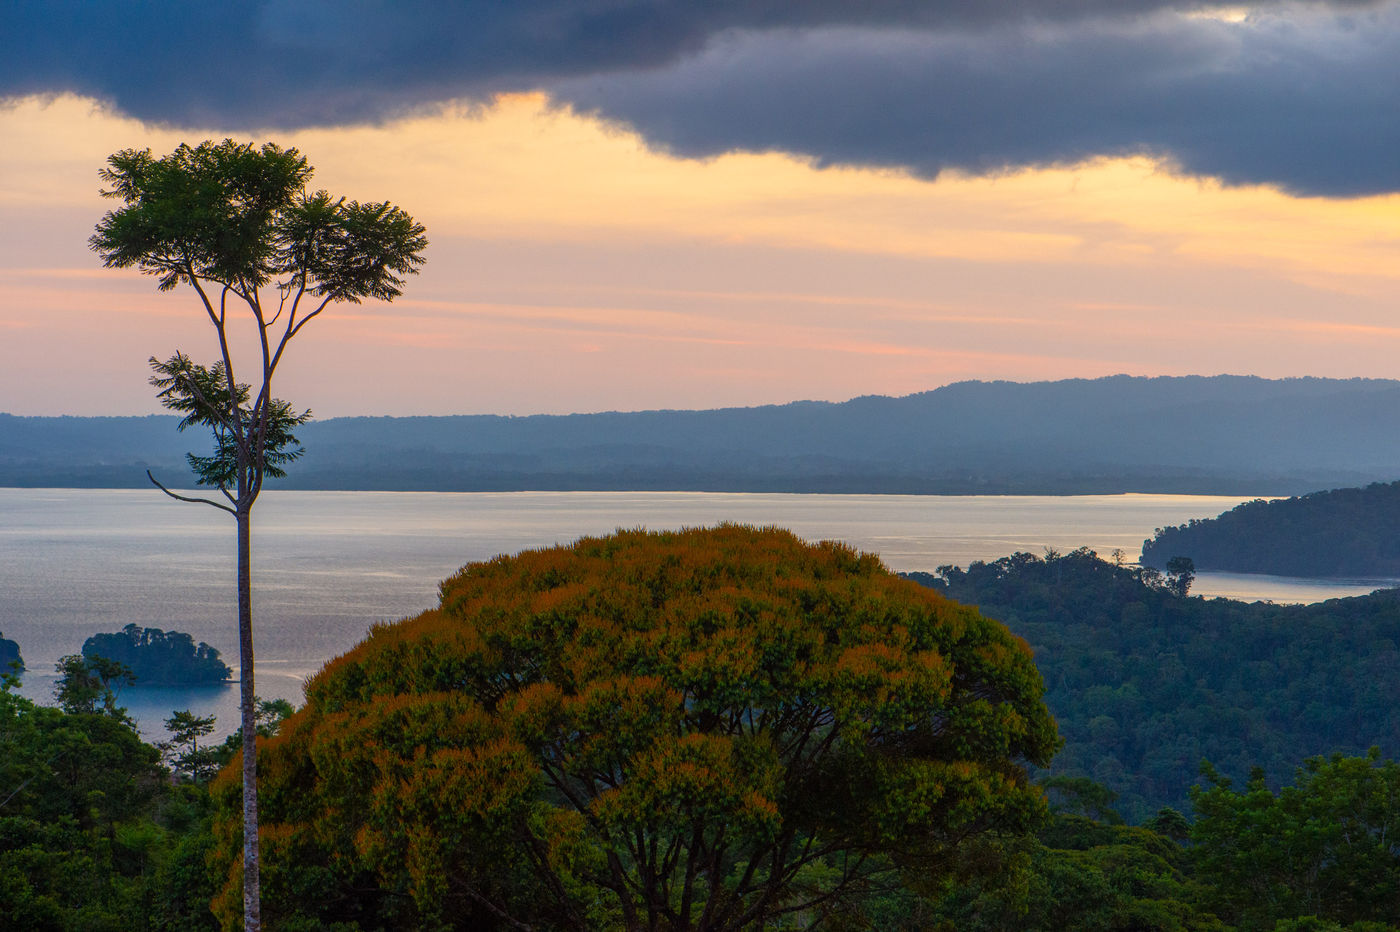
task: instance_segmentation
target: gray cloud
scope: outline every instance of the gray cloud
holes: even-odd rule
[[[984,33],[830,29],[781,34],[732,33],[676,66],[644,75],[611,75],[561,82],[553,87],[558,99],[636,127],[654,144],[688,156],[707,156],[734,149],[806,152],[822,164],[851,163],[906,167],[929,177],[949,168],[987,174],[1018,166],[1070,163],[1098,155],[1147,154],[1169,157],[1188,173],[1219,177],[1230,183],[1273,183],[1302,194],[1352,195],[1400,189],[1400,5],[1343,15],[1258,16],[1244,24],[1177,17],[1073,26],[1021,26]]]
[[[1304,192],[1349,193],[1400,189],[1396,158],[1400,19],[1394,3],[1342,0],[1302,7],[1267,0],[1253,7],[1281,11],[1242,28],[1175,14],[1229,3],[1170,0],[661,0],[521,0],[461,3],[317,0],[224,4],[155,0],[16,0],[0,11],[0,96],[73,91],[105,99],[139,119],[240,129],[292,127],[378,120],[428,102],[546,86],[562,101],[635,126],[657,145],[697,156],[738,148],[791,150],[818,160],[907,167],[928,175],[953,167],[979,172],[1129,151],[1174,156],[1186,170],[1239,182],[1274,182]]]

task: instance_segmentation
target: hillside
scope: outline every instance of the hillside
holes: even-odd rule
[[[505,417],[496,416],[337,418],[310,423],[298,432],[308,450],[281,488],[440,490],[663,490],[950,493],[1074,493],[1136,491],[1288,495],[1321,487],[1390,480],[1400,456],[1400,382],[1384,380],[1266,379],[1231,376],[1163,378],[1118,377],[1033,383],[965,382],[899,398],[867,396],[840,403],[809,401],[749,408]],[[139,487],[148,466],[177,485],[188,474],[181,455],[199,436],[175,433],[175,417],[111,418],[22,418],[0,414],[0,485]]]
[[[1001,621],[1030,644],[1047,687],[1046,701],[1066,742],[1051,767],[1055,773],[1092,778],[1119,794],[1120,811],[1137,822],[1166,804],[1189,812],[1188,791],[1204,758],[1241,784],[1258,765],[1274,786],[1286,781],[1301,758],[1338,752],[1357,755],[1375,744],[1388,757],[1400,753],[1400,711],[1393,700],[1400,688],[1400,589],[1307,605],[1279,605],[1177,596],[1152,571],[1110,564],[1083,550],[1044,559],[1024,552],[992,562],[910,576]]]
[[[1216,518],[1156,530],[1153,537],[1143,543],[1142,564],[1162,568],[1172,556],[1190,556],[1197,569],[1310,577],[1400,577],[1400,541],[1394,530],[1400,523],[1400,482],[1384,484],[1375,483],[1363,488],[1342,488],[1272,501],[1256,500],[1242,504]]]

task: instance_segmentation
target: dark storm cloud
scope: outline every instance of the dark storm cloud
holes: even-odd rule
[[[979,171],[1138,150],[1173,155],[1189,170],[1237,181],[1275,181],[1304,191],[1345,192],[1395,189],[1397,16],[1369,0],[1334,0],[1301,9],[1270,1],[1253,7],[1288,9],[1297,16],[1243,29],[1174,14],[1224,4],[1157,0],[502,0],[451,3],[327,0],[253,3],[14,0],[0,8],[0,96],[69,91],[95,96],[142,120],[241,129],[292,127],[378,120],[435,101],[545,86],[561,99],[635,125],[655,144],[695,155],[738,148],[774,148],[808,155],[820,161],[904,166],[928,174],[953,166]]]
[[[808,153],[818,162],[906,167],[929,177],[951,167],[981,174],[1019,166],[1069,163],[1095,156],[1145,153],[1171,158],[1187,173],[1214,176],[1232,183],[1273,183],[1300,193],[1348,195],[1400,190],[1400,6],[1344,16],[1314,14],[1258,18],[1243,24],[1177,17],[1065,27],[1026,26],[987,32],[940,33],[879,30],[817,30],[779,35],[733,33],[675,67],[641,77],[617,75],[565,82],[554,89],[558,98],[636,127],[653,143],[684,155],[711,155],[735,149]]]

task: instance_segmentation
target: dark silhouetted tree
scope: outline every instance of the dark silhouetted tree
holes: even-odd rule
[[[163,723],[170,734],[169,740],[156,745],[169,761],[174,772],[197,782],[208,780],[218,770],[218,758],[213,748],[199,746],[199,739],[212,733],[216,723],[215,716],[196,716],[190,710],[174,711]]]
[[[1166,588],[1179,597],[1186,597],[1194,580],[1195,574],[1195,567],[1192,558],[1183,556],[1175,556],[1168,560],[1166,565],[1167,577]]]

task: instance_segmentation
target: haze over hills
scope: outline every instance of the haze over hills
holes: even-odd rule
[[[346,417],[313,422],[298,430],[308,453],[276,487],[306,489],[499,490],[668,490],[950,493],[1194,492],[1277,495],[1394,479],[1400,472],[1400,382],[1391,380],[1267,379],[1245,376],[1115,377],[1035,383],[963,382],[905,397],[864,396],[840,403],[806,401],[750,408],[534,416]],[[189,480],[182,453],[208,444],[197,430],[177,433],[175,416],[38,418],[0,415],[0,485],[126,487],[145,485],[148,466],[171,485]]]

